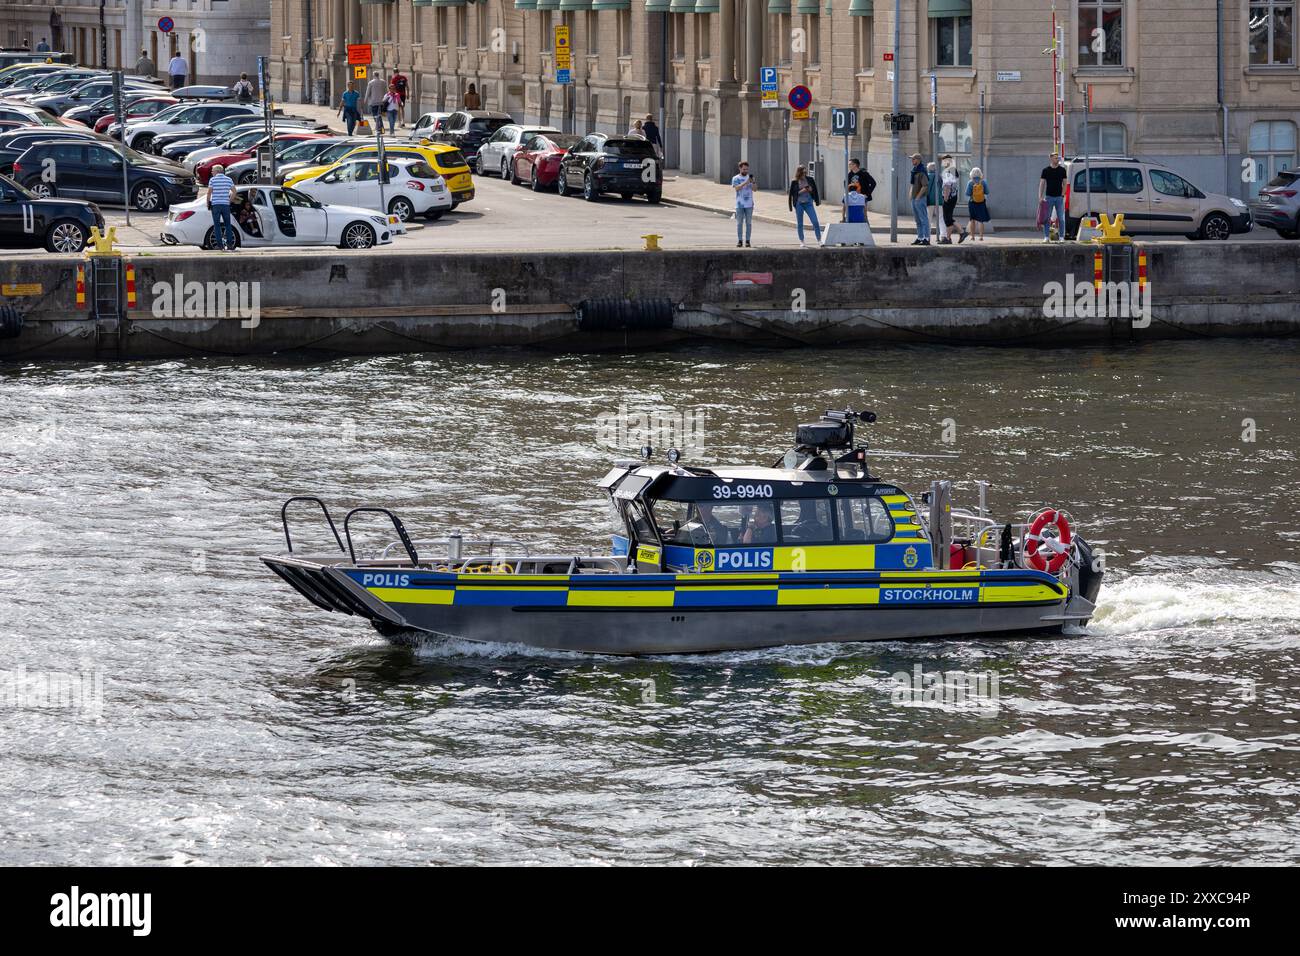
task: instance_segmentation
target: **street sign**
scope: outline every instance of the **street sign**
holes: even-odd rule
[[[796,85],[789,90],[788,97],[788,103],[795,112],[807,111],[812,101],[812,95],[810,90],[806,86],[800,85]]]
[[[368,65],[372,63],[372,47],[368,44],[349,44],[347,47],[347,61],[349,65]]]
[[[562,70],[567,71],[571,69],[572,63],[572,54],[570,42],[570,27],[561,25],[554,28],[554,50],[555,64],[557,71]]]
[[[367,77],[367,67],[363,65],[356,65],[352,67],[353,73],[353,78],[356,80],[365,80]]]
[[[894,59],[894,54],[891,52],[885,52],[883,55],[883,60],[887,62],[892,62]]]
[[[565,85],[571,84],[571,70],[567,68],[562,69],[557,69],[556,74],[556,84]]]
[[[174,28],[174,22],[172,18],[167,16],[163,16],[158,20],[157,25],[159,31],[165,34],[172,32]]]
[[[900,132],[909,130],[915,118],[912,114],[898,113],[900,114],[883,114],[883,120],[887,125],[891,132]]]
[[[858,124],[858,110],[853,108],[838,108],[832,107],[831,112],[832,125],[831,134],[847,137],[856,136]]]
[[[775,67],[760,67],[760,76],[761,109],[777,109],[779,105],[777,71]]]

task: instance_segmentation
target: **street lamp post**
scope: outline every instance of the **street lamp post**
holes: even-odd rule
[[[898,170],[900,143],[900,134],[897,122],[893,122],[891,134],[891,204],[890,243],[898,243],[898,205],[899,193]],[[894,58],[893,64],[892,107],[893,116],[897,116],[900,110],[900,98],[899,85],[901,66],[900,54],[901,38],[901,0],[895,0],[893,51]]]
[[[99,22],[100,44],[100,69],[107,69],[108,64],[107,58],[106,13],[105,14],[106,0],[99,0]]]

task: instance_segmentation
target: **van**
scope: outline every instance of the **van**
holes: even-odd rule
[[[1184,235],[1188,238],[1226,240],[1230,235],[1250,232],[1254,223],[1246,202],[1220,194],[1206,193],[1164,165],[1130,157],[1073,157],[1064,164],[1067,170],[1066,188],[1067,236],[1074,238],[1081,220],[1088,214],[1124,214],[1124,230],[1131,234]]]

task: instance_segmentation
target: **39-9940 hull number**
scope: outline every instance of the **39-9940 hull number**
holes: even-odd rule
[[[713,485],[712,492],[714,499],[729,499],[733,498],[744,499],[769,498],[773,497],[773,487],[769,484],[746,484],[726,485]]]

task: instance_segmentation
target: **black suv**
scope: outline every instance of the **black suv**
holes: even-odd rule
[[[112,142],[107,138],[88,129],[74,129],[69,127],[55,128],[38,128],[24,127],[0,132],[0,174],[9,175],[14,161],[33,145],[53,140],[87,142],[91,141]]]
[[[66,141],[37,142],[14,161],[12,178],[40,197],[68,196],[121,204],[123,191],[123,163],[125,158],[129,194],[132,207],[144,212],[160,212],[170,205],[193,200],[198,195],[194,175],[179,164],[143,154],[117,143]]]
[[[557,181],[559,195],[567,195],[571,190],[579,189],[588,201],[596,201],[602,193],[618,193],[626,200],[639,193],[652,203],[658,203],[662,194],[662,165],[650,143],[642,138],[592,133],[568,150],[561,160]]]
[[[103,232],[105,224],[102,214],[93,203],[67,199],[40,198],[7,177],[0,176],[0,246],[12,248],[31,248],[43,245],[48,251],[73,253],[82,251],[88,241],[91,227],[97,227]]]
[[[459,148],[468,164],[472,166],[476,160],[479,148],[494,133],[503,126],[513,124],[514,120],[509,114],[497,112],[474,110],[461,110],[453,113],[444,120],[441,129],[429,137],[430,141],[452,145]]]

